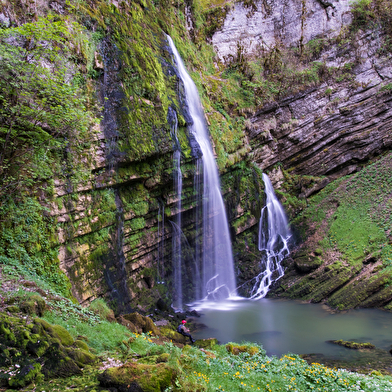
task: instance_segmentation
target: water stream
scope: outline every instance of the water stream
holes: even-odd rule
[[[195,138],[201,149],[202,155],[198,164],[201,167],[203,200],[202,225],[202,247],[201,254],[198,260],[200,264],[197,268],[200,274],[195,283],[196,287],[195,292],[198,296],[195,300],[201,300],[205,298],[218,299],[236,295],[236,289],[231,242],[225,208],[220,189],[219,175],[214,156],[204,115],[197,88],[189,75],[171,38],[167,36],[180,77],[183,83],[186,103],[192,121],[188,125],[190,132]]]

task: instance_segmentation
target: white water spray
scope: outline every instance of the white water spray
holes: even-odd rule
[[[264,253],[262,258],[261,265],[263,270],[256,278],[256,282],[251,292],[251,298],[258,299],[265,297],[271,285],[283,276],[284,272],[281,262],[289,253],[287,242],[291,236],[286,216],[283,208],[276,196],[270,180],[267,175],[263,173],[262,177],[265,185],[266,203],[261,212],[259,227],[259,240],[258,249]]]
[[[196,282],[196,293],[200,292],[198,300],[206,298],[217,299],[236,295],[236,286],[234,272],[234,266],[228,224],[224,205],[221,193],[218,172],[209,137],[207,126],[204,118],[204,114],[197,89],[186,69],[172,40],[168,35],[168,41],[172,50],[180,77],[184,85],[185,98],[193,124],[189,125],[190,131],[194,136],[199,145],[202,152],[203,184],[203,237],[202,252],[199,269],[200,277]]]

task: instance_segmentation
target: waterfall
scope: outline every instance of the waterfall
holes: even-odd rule
[[[158,234],[157,232],[158,237],[158,241],[157,273],[158,279],[157,284],[164,284],[163,278],[164,274],[164,251],[165,229],[165,207],[163,201],[158,200]]]
[[[174,298],[173,307],[178,310],[182,310],[183,305],[182,282],[182,260],[181,229],[182,189],[181,155],[181,150],[177,135],[178,121],[175,110],[169,107],[168,114],[168,120],[171,127],[171,131],[174,143],[173,166],[174,186],[175,196],[177,199],[175,211],[176,212],[175,225],[173,225],[172,246],[173,265],[174,285]]]
[[[289,251],[287,243],[291,235],[288,225],[288,222],[283,208],[276,196],[269,177],[264,172],[262,176],[265,186],[266,200],[266,204],[261,211],[261,215],[259,225],[259,240],[258,247],[263,253],[261,264],[263,270],[256,278],[256,282],[251,292],[251,298],[258,299],[265,297],[272,283],[276,281],[282,277],[284,273],[281,263],[285,257],[289,254]]]
[[[191,120],[188,124],[190,132],[195,138],[200,147],[202,154],[201,160],[203,184],[203,197],[202,252],[199,262],[200,277],[195,276],[195,292],[199,294],[198,301],[205,298],[216,299],[236,295],[236,287],[230,237],[226,213],[221,193],[218,172],[201,103],[196,86],[189,75],[171,38],[168,35],[168,41],[172,50],[179,75],[183,83],[186,104]]]

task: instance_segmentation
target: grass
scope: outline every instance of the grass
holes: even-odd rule
[[[392,199],[390,191],[392,183],[392,154],[388,153],[380,160],[365,167],[357,173],[338,180],[330,184],[320,192],[308,200],[308,207],[293,220],[294,225],[300,227],[302,233],[312,233],[324,226],[324,235],[319,244],[323,250],[336,250],[342,255],[342,259],[352,265],[359,263],[371,255],[381,260],[384,268],[392,266],[392,248],[390,241],[392,222]]]
[[[392,391],[392,377],[384,376],[375,369],[371,375],[363,375],[330,368],[318,363],[309,364],[297,355],[288,353],[280,358],[267,356],[261,345],[243,342],[240,347],[236,342],[225,345],[217,345],[208,351],[187,345],[179,347],[171,342],[165,342],[149,333],[133,333],[119,323],[106,321],[102,316],[109,316],[111,312],[103,300],[94,301],[89,308],[83,308],[67,299],[48,295],[46,301],[49,308],[43,318],[50,323],[63,326],[74,338],[82,336],[92,351],[101,358],[101,362],[84,368],[83,375],[47,380],[36,385],[31,384],[21,390],[39,392],[50,391],[54,392],[70,389],[74,391],[105,391],[99,384],[97,376],[103,372],[102,367],[110,362],[124,363],[131,361],[154,364],[157,356],[167,353],[167,366],[176,370],[177,377],[171,386],[164,391],[203,391],[207,392],[226,391],[386,391]],[[8,298],[13,295],[21,298],[32,293],[21,291],[5,294]],[[0,368],[0,373],[8,374],[9,369]],[[0,292],[3,297],[5,292]]]

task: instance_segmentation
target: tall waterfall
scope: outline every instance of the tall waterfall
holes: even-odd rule
[[[195,299],[201,300],[205,298],[216,299],[228,297],[236,294],[236,287],[230,237],[226,213],[220,189],[219,177],[217,168],[201,103],[196,86],[189,75],[171,38],[168,35],[168,40],[171,47],[180,77],[184,85],[185,98],[189,113],[193,123],[188,125],[191,132],[200,146],[202,157],[203,196],[202,253],[200,260],[200,264],[196,269],[201,272],[195,283],[196,287],[195,291],[200,297]]]
[[[263,270],[256,278],[256,282],[251,293],[251,298],[258,299],[265,297],[272,283],[276,281],[283,276],[284,272],[281,262],[289,253],[287,242],[291,235],[288,225],[288,222],[283,208],[276,196],[269,177],[263,173],[263,180],[265,185],[266,203],[262,210],[259,225],[259,240],[258,247],[263,253],[261,264]]]
[[[175,110],[169,107],[168,114],[168,121],[170,125],[172,137],[174,141],[173,168],[175,196],[177,199],[175,211],[176,213],[175,222],[172,226],[173,230],[172,241],[173,268],[174,282],[174,296],[173,306],[175,309],[182,310],[183,306],[182,279],[182,235],[181,228],[182,190],[181,154],[181,149],[177,134],[178,124],[177,114],[176,114]]]

